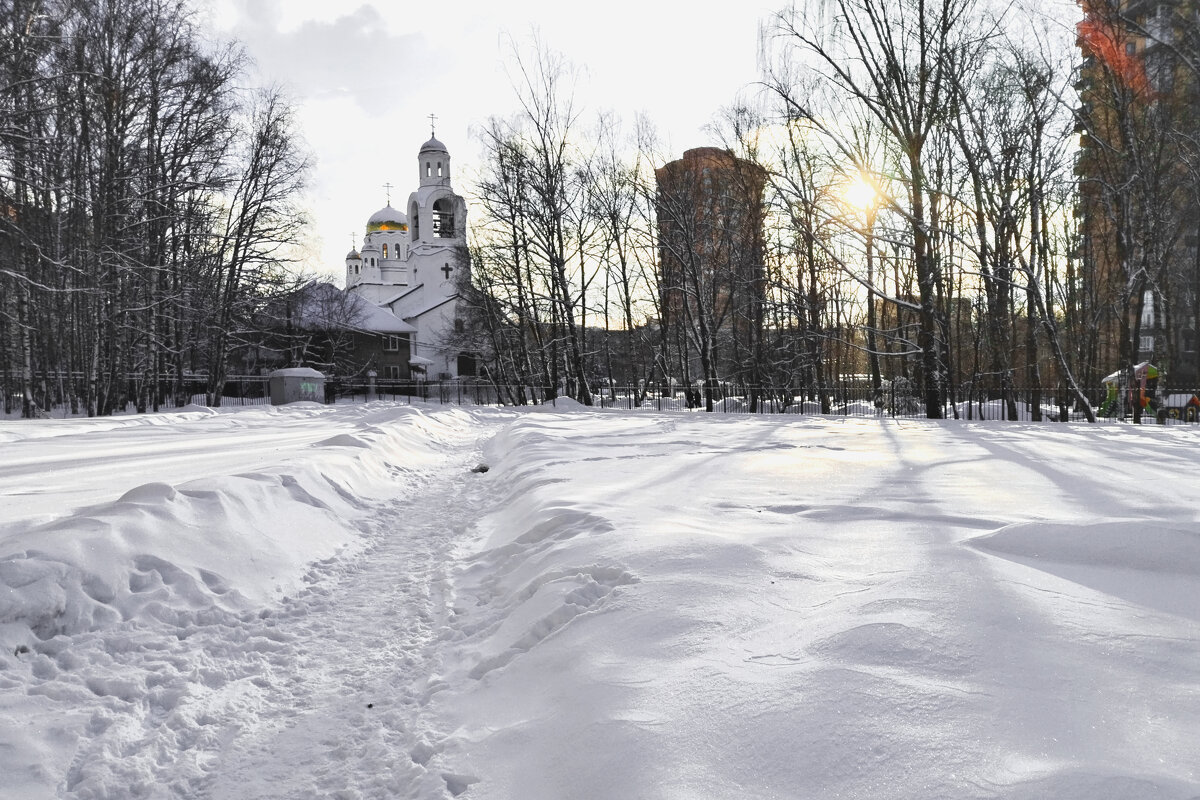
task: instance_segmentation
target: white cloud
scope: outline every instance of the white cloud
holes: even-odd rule
[[[615,0],[601,6],[564,7],[544,0],[513,0],[504,4],[472,0],[441,6],[376,1],[347,6],[309,0],[208,0],[211,23],[222,34],[237,37],[256,61],[261,82],[285,84],[294,98],[317,163],[311,195],[316,233],[324,242],[320,259],[329,270],[340,275],[351,229],[361,231],[367,217],[384,203],[384,182],[398,186],[392,197],[404,198],[415,185],[415,153],[429,134],[429,113],[438,114],[437,133],[455,155],[455,185],[463,192],[479,148],[468,132],[491,116],[511,113],[518,106],[504,65],[510,38],[525,43],[536,29],[543,43],[585,70],[574,97],[587,124],[598,110],[615,110],[631,127],[635,113],[646,112],[662,131],[675,152],[710,143],[701,130],[721,106],[731,103],[739,90],[755,80],[758,21],[775,5],[756,0],[733,9],[716,3],[683,5],[655,0]]]

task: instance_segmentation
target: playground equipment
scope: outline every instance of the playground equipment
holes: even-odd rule
[[[1185,421],[1191,423],[1200,422],[1200,395],[1186,393],[1172,393],[1165,396],[1158,410],[1157,419],[1161,424],[1168,419]]]
[[[1104,378],[1103,382],[1106,388],[1106,397],[1099,409],[1099,415],[1106,417],[1123,416],[1132,412],[1135,403],[1140,405],[1144,415],[1152,415],[1160,425],[1170,419],[1195,423],[1200,420],[1200,395],[1189,393],[1170,393],[1162,397],[1158,396],[1159,370],[1148,362],[1141,362],[1132,368],[1133,381],[1129,387],[1129,371],[1118,371]]]
[[[1137,403],[1144,413],[1157,417],[1156,396],[1159,374],[1158,368],[1146,361],[1135,365],[1132,371],[1132,386],[1129,385],[1129,372],[1123,370],[1115,372],[1105,377],[1102,381],[1106,388],[1106,397],[1099,410],[1100,416],[1113,417],[1131,412]]]

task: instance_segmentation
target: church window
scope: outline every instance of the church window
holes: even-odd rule
[[[437,162],[437,175],[438,177],[442,177],[443,173],[442,168],[442,162],[438,161],[440,162]]]
[[[442,198],[435,201],[433,205],[432,221],[434,236],[438,238],[451,238],[455,235],[453,206],[450,199]]]
[[[430,162],[426,162],[425,168],[426,167],[425,173],[426,171],[426,177],[430,177],[432,173],[431,167],[431,163]]]
[[[388,256],[388,244],[384,243],[382,246],[382,257],[386,260]]]

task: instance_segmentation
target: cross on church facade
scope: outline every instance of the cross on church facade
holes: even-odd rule
[[[447,262],[444,267],[440,270],[444,272],[444,273],[447,280],[449,280],[450,274],[452,269]]]
[[[390,190],[395,187],[389,182],[382,185],[385,190],[387,199],[387,203],[390,207]]]

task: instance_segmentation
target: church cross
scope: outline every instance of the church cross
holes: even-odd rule
[[[385,188],[387,199],[387,203],[390,207],[390,190],[395,187],[389,182],[384,184],[382,188]]]
[[[452,270],[448,263],[441,269],[444,273],[447,280],[449,280],[450,274]]]
[[[431,138],[436,138],[435,131],[435,124],[437,117],[435,114],[430,114],[429,118],[431,121]]]

